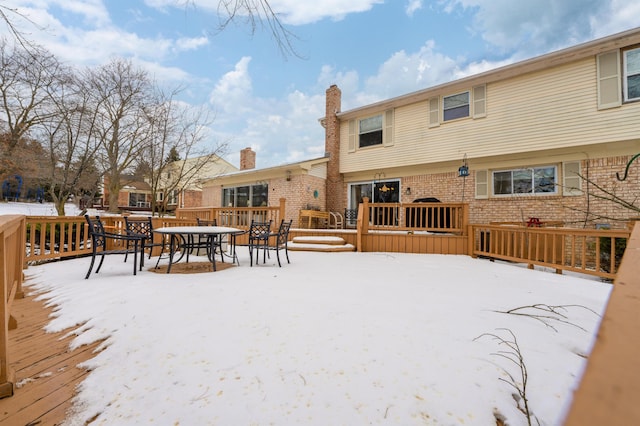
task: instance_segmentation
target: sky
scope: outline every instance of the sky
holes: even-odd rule
[[[640,26],[640,0],[349,0],[270,0],[269,4],[291,35],[296,55],[283,55],[269,30],[258,25],[255,32],[241,18],[220,32],[217,0],[3,0],[0,6],[15,8],[29,20],[8,14],[29,39],[45,47],[65,62],[80,68],[106,63],[112,57],[129,58],[146,70],[163,87],[182,87],[180,99],[195,106],[206,106],[215,117],[207,145],[228,144],[228,151],[224,158],[238,167],[240,149],[251,146],[257,154],[256,167],[263,168],[324,156],[324,132],[319,122],[324,115],[325,90],[335,83],[342,89],[342,111],[404,94]],[[7,28],[0,26],[0,34],[7,34]]]
[[[525,394],[536,425],[561,425],[592,347],[612,286],[591,277],[528,269],[524,266],[462,256],[349,252],[337,253],[289,252],[291,263],[278,268],[275,257],[250,268],[247,247],[238,247],[240,266],[194,274],[157,273],[150,270],[158,258],[146,259],[146,267],[133,277],[130,265],[117,256],[107,256],[100,272],[84,279],[90,260],[86,257],[26,268],[24,289],[54,309],[46,331],[72,335],[71,348],[102,340],[97,356],[81,365],[91,371],[81,384],[66,426],[84,425],[89,418],[96,425],[229,425],[268,424],[305,425],[416,424],[484,426],[495,423],[496,416],[512,426],[528,424],[512,395],[523,387],[518,365],[513,362],[515,342],[528,372]],[[0,214],[51,214],[48,204],[0,203]],[[63,371],[44,371],[32,377],[16,377],[20,392]],[[533,305],[553,307],[554,312],[534,309]],[[206,258],[190,256],[190,262],[207,262]],[[515,308],[523,316],[504,313]]]

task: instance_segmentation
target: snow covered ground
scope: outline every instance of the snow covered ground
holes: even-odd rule
[[[28,268],[26,288],[56,307],[48,331],[67,330],[75,335],[74,346],[104,339],[101,351],[85,365],[92,370],[80,387],[75,409],[67,424],[80,425],[97,414],[94,424],[221,425],[353,425],[368,424],[493,425],[497,415],[512,425],[528,424],[514,397],[523,386],[518,365],[510,360],[519,350],[528,371],[526,394],[532,415],[544,425],[561,424],[586,361],[612,285],[580,277],[529,270],[520,266],[458,256],[387,253],[326,253],[290,252],[291,263],[278,268],[275,256],[264,265],[250,267],[246,248],[239,248],[241,266],[200,274],[160,274],[145,270],[133,277],[130,266],[114,255],[107,258],[100,273],[85,281],[88,257]]]

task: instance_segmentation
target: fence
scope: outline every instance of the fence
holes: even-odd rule
[[[5,397],[13,394],[13,374],[10,368],[10,362],[8,354],[8,333],[10,328],[15,328],[15,321],[10,315],[13,300],[17,297],[22,297],[22,266],[24,262],[25,216],[12,215],[0,216],[0,283],[2,290],[2,300],[0,304],[0,397]]]

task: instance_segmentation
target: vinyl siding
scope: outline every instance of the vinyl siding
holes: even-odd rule
[[[380,146],[348,152],[348,122],[341,123],[341,144],[340,169],[342,173],[353,173],[365,170],[373,170],[422,164],[426,165],[462,159],[465,153],[470,158],[478,159],[486,157],[541,151],[636,139],[640,133],[640,102],[631,103],[607,110],[598,110],[597,99],[596,60],[594,56],[572,63],[492,83],[486,85],[486,117],[474,119],[469,118],[443,123],[438,127],[429,127],[429,100],[396,107],[393,131],[394,146]]]

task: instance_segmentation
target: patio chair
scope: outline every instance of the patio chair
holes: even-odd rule
[[[140,262],[139,267],[141,271],[144,264],[145,235],[131,235],[106,232],[103,224],[97,215],[94,220],[88,215],[84,215],[88,225],[89,235],[91,238],[92,256],[90,266],[85,278],[88,279],[93,268],[96,257],[101,255],[101,258],[95,273],[98,273],[102,265],[106,255],[117,254],[124,254],[125,256],[132,252],[134,255],[133,274],[136,275],[138,264],[137,256],[140,251]]]
[[[281,265],[279,254],[280,250],[284,250],[286,255],[287,263],[291,263],[288,256],[288,240],[290,228],[291,228],[292,220],[285,222],[283,218],[280,224],[278,232],[269,234],[271,238],[268,241],[267,250],[271,251],[272,250],[276,251],[279,268]],[[275,244],[270,244],[272,240]]]
[[[248,233],[248,245],[250,257],[250,266],[253,266],[253,251],[256,250],[256,264],[258,264],[259,258],[259,250],[263,249],[263,263],[266,263],[266,258],[267,248],[271,230],[272,219],[266,222],[259,222],[252,220]]]
[[[208,235],[201,234],[201,235],[196,236],[192,242],[192,249],[195,248],[196,250],[196,254],[199,255],[199,250],[202,248],[206,249],[207,255],[211,261],[211,256],[215,255],[216,251],[220,251],[222,262],[224,262],[224,256],[222,256],[223,244],[227,242],[223,240],[223,237],[219,237]],[[200,226],[217,226],[217,219],[209,220],[204,220],[196,217],[197,225]],[[213,238],[213,252],[211,252],[212,245],[211,244]],[[199,239],[196,242],[195,238]]]
[[[164,249],[165,243],[163,238],[160,242],[154,242],[153,226],[151,217],[125,217],[125,227],[127,234],[131,236],[140,235],[145,236],[145,249],[149,247],[149,258],[152,258],[153,247],[161,247],[161,253]],[[127,255],[125,255],[125,263],[127,259]],[[128,242],[129,245],[132,242]]]
[[[357,220],[358,210],[356,209],[345,209],[344,220],[344,226],[347,228],[355,228],[357,225]]]
[[[330,229],[342,229],[344,226],[344,219],[343,215],[339,212],[329,212],[329,216],[328,227]]]

